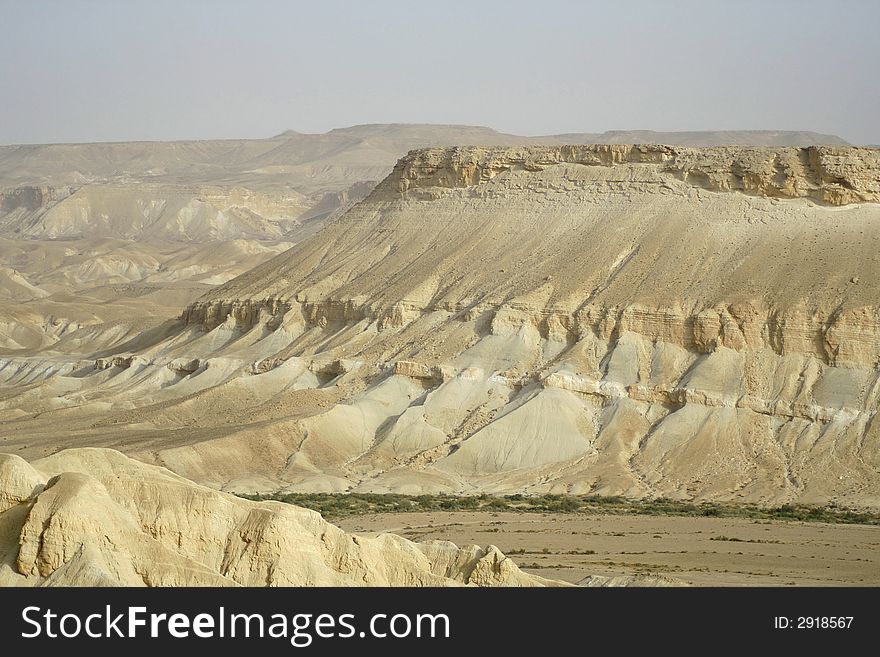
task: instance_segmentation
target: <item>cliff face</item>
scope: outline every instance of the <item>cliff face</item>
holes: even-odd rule
[[[543,171],[551,167],[568,164],[611,167],[629,164],[655,165],[656,170],[703,189],[728,192],[736,191],[772,198],[807,198],[830,205],[880,201],[880,149],[816,146],[801,148],[737,147],[681,148],[659,145],[594,144],[496,149],[429,149],[413,152],[399,161],[392,175],[385,180],[385,186],[402,192],[422,188],[458,188],[475,186],[489,181],[499,174],[514,171]]]
[[[212,398],[247,407],[246,422],[179,445],[149,443],[140,454],[211,485],[333,490],[547,491],[730,500],[836,502],[873,506],[880,504],[880,438],[875,417],[880,399],[880,156],[876,150],[840,147],[695,149],[660,146],[588,146],[429,149],[410,153],[370,195],[318,234],[213,291],[184,312],[182,334],[134,349],[154,363],[140,371],[105,369],[89,398],[133,404],[153,366],[198,357],[200,366],[179,380],[161,379],[162,410],[125,411],[129,421],[166,423],[179,412],[216,428],[220,420],[195,409]]]
[[[233,300],[302,306],[315,324],[365,320],[390,326],[433,310],[474,313],[487,308],[520,315],[544,335],[556,324],[573,338],[588,332],[607,340],[627,331],[703,353],[722,347],[811,355],[826,363],[869,361],[880,359],[874,292],[875,203],[880,202],[880,150],[837,147],[781,148],[674,148],[666,146],[587,145],[554,147],[428,149],[409,153],[368,199],[320,238],[300,246],[215,290],[184,315],[200,316],[211,307],[215,323],[225,318]],[[676,237],[687,235],[691,243],[681,245]]]

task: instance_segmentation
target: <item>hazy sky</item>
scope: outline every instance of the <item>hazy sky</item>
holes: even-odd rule
[[[873,0],[667,0],[585,2],[544,0],[494,2],[475,0],[409,1],[131,0],[0,0],[0,143],[242,137],[266,137],[289,128],[310,133],[359,123],[426,122],[488,125],[502,131],[533,135],[566,132],[598,132],[610,129],[798,129],[834,133],[854,143],[880,143],[880,2]]]

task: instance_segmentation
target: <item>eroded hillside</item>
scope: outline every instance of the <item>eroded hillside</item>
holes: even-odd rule
[[[434,541],[416,544],[389,533],[370,538],[348,534],[328,523],[315,512],[285,504],[250,502],[196,485],[161,468],[142,464],[111,450],[71,450],[30,465],[16,456],[0,455],[0,586],[538,586],[562,584],[524,573],[494,546],[459,548],[446,541]]]
[[[423,125],[356,126],[323,134],[284,133],[270,139],[0,146],[0,352],[30,352],[52,346],[72,330],[114,334],[140,331],[177,315],[180,309],[214,285],[222,283],[317,232],[323,224],[363,198],[407,150],[420,146],[459,143],[510,143],[513,138],[483,127]]]
[[[489,128],[454,125],[378,124],[336,129],[320,135],[289,131],[267,139],[0,146],[0,352],[30,352],[52,346],[72,330],[111,334],[138,332],[169,319],[211,287],[224,282],[317,232],[323,225],[366,196],[378,180],[386,176],[398,158],[413,148],[462,144],[493,145],[621,140],[632,134],[679,143],[746,143],[787,144],[844,143],[838,137],[813,133],[760,131],[675,133],[619,132],[526,138],[500,133]]]
[[[844,147],[695,149],[664,146],[588,146],[426,149],[406,156],[366,200],[296,247],[215,289],[157,332],[132,336],[75,361],[65,343],[38,358],[8,359],[2,369],[5,448],[31,457],[58,448],[52,429],[63,421],[69,445],[107,444],[212,486],[249,490],[540,491],[778,502],[791,501],[880,505],[880,439],[874,419],[878,403],[880,192],[880,152]]]

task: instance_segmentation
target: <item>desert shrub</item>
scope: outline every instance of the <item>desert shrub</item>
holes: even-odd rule
[[[317,511],[329,519],[377,513],[457,511],[481,511],[496,512],[511,511],[533,513],[598,513],[749,518],[757,520],[844,523],[880,525],[880,513],[847,509],[835,506],[817,506],[786,504],[774,507],[745,504],[696,503],[663,498],[634,500],[613,496],[543,494],[539,495],[516,494],[499,496],[485,494],[466,496],[438,494],[411,495],[368,493],[276,493],[260,495],[241,494],[240,497],[255,501],[272,500],[296,505]]]

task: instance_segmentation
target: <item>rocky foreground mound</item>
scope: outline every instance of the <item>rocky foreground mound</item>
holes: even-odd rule
[[[88,361],[70,362],[60,353],[20,362],[10,359],[0,373],[17,390],[0,400],[13,447],[32,458],[51,446],[56,425],[63,420],[71,443],[111,445],[206,484],[227,489],[583,493],[706,500],[880,505],[880,430],[875,420],[880,398],[880,150],[842,147],[774,148],[579,145],[539,147],[429,149],[410,153],[366,199],[310,239],[210,292],[160,332],[105,346]]]
[[[108,449],[78,449],[63,452],[32,465],[13,455],[0,454],[0,586],[203,586],[243,585],[248,586],[431,586],[464,585],[493,586],[538,586],[556,583],[523,573],[496,548],[459,548],[448,542],[413,543],[392,534],[365,539],[346,533],[323,520],[318,513],[281,503],[251,502],[198,486],[162,468],[146,465]]]

